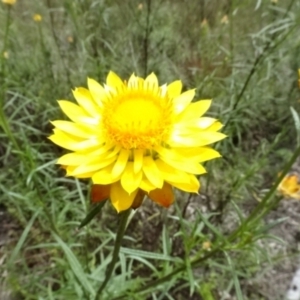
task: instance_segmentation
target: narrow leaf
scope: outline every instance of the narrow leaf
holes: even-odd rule
[[[103,207],[106,202],[106,199],[105,201],[101,201],[101,202],[94,206],[93,207],[88,213],[84,219],[79,226],[79,228],[81,228],[85,226],[90,223],[97,214],[101,211]]]

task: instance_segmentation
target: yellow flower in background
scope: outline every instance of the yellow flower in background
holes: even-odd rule
[[[68,36],[67,39],[67,40],[70,44],[74,42],[74,38],[72,36]]]
[[[221,20],[221,22],[220,20],[221,24],[225,24],[225,25],[229,23],[229,20],[227,15],[224,15]]]
[[[146,193],[153,201],[167,207],[174,201],[173,186],[183,191],[197,193],[200,185],[196,176],[207,172],[200,163],[219,157],[220,153],[207,146],[225,138],[224,134],[217,132],[223,125],[214,118],[202,116],[211,106],[211,100],[203,100],[192,103],[195,93],[194,89],[182,93],[182,81],[175,81],[170,84],[159,85],[156,75],[152,73],[145,79],[132,75],[127,82],[122,81],[115,73],[110,72],[107,77],[106,84],[102,85],[92,79],[88,79],[88,89],[80,87],[75,89],[73,93],[78,105],[65,100],[58,101],[61,108],[71,121],[56,120],[51,123],[55,126],[53,135],[49,137],[54,143],[73,152],[64,155],[58,159],[57,163],[64,166],[68,176],[73,176],[79,178],[91,178],[94,184],[92,195],[94,201],[100,201],[109,198],[117,211],[122,211],[132,207],[139,207]]]
[[[294,174],[290,173],[292,174],[287,174],[283,179],[279,185],[277,189],[282,195],[286,197],[300,200],[300,188],[299,177],[295,174]]]
[[[41,22],[42,20],[42,16],[39,14],[34,14],[33,19],[35,22]]]
[[[2,0],[3,3],[10,5],[14,5],[16,2],[16,0]]]
[[[205,18],[204,18],[201,23],[201,25],[200,23],[201,28],[207,27],[208,25],[207,19]]]
[[[3,57],[6,59],[9,59],[9,52],[8,51],[4,51],[3,53]]]

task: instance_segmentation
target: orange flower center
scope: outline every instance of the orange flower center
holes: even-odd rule
[[[126,149],[150,149],[159,144],[166,139],[170,131],[171,119],[171,105],[168,98],[155,95],[149,91],[138,91],[130,91],[126,94],[121,96],[114,96],[105,103],[103,110],[103,121],[104,129],[109,140]]]

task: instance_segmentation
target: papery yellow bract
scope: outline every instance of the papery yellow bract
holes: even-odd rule
[[[222,139],[226,136],[218,131],[223,125],[214,118],[202,117],[211,105],[211,100],[192,102],[196,90],[182,91],[182,81],[175,81],[168,85],[159,85],[156,75],[152,73],[145,79],[132,75],[129,80],[124,82],[114,73],[110,72],[107,77],[106,84],[102,85],[92,79],[88,79],[88,88],[77,88],[72,92],[78,104],[63,100],[58,101],[61,108],[71,121],[56,120],[51,123],[55,126],[54,134],[49,137],[53,142],[71,152],[60,157],[57,163],[65,166],[67,175],[79,178],[91,178],[94,184],[92,192],[94,201],[101,201],[109,197],[113,205],[119,212],[132,207],[138,207],[146,194],[154,201],[166,207],[174,201],[173,187],[188,192],[198,193],[200,185],[196,176],[206,172],[201,163],[221,156],[219,153],[208,146]]]
[[[283,179],[279,185],[277,189],[282,195],[289,198],[296,199],[300,200],[300,187],[299,178],[296,174],[290,173],[292,174],[287,174]]]

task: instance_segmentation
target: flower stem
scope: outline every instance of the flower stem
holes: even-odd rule
[[[102,292],[106,286],[109,281],[114,269],[116,262],[118,261],[119,253],[124,234],[127,226],[127,222],[131,212],[131,208],[128,209],[120,214],[120,221],[118,230],[116,238],[113,252],[112,259],[108,266],[107,271],[106,269],[105,279],[99,288],[96,295],[95,300],[100,300],[100,296]]]

